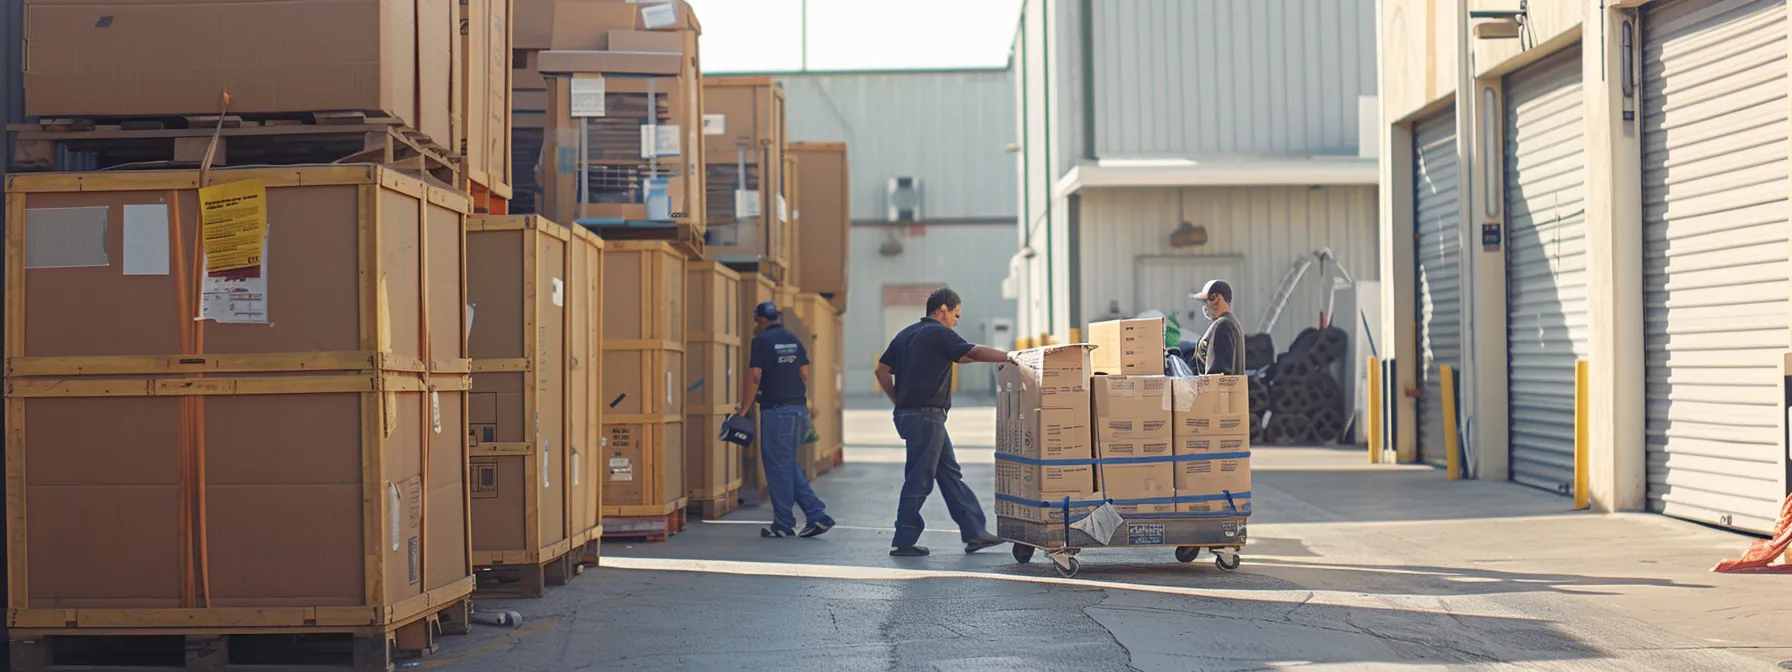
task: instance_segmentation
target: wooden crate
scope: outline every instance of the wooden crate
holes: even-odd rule
[[[686,410],[685,345],[688,315],[685,308],[687,275],[685,256],[670,243],[655,241],[608,241],[604,254],[604,286],[612,289],[605,298],[603,328],[604,371],[602,396],[604,431],[609,443],[602,472],[604,483],[602,515],[607,520],[613,517],[663,516],[684,507],[684,417]]]
[[[755,332],[754,311],[757,305],[763,302],[777,300],[776,283],[767,273],[743,272],[740,276],[740,297],[743,349],[749,345]],[[751,444],[741,448],[741,472],[744,488],[756,491],[762,501],[765,493],[765,482],[759,452],[758,438]],[[756,425],[758,412],[756,406],[754,412]]]
[[[818,441],[800,446],[798,452],[799,461],[811,479],[831,469],[833,465],[832,435],[836,433],[842,406],[839,384],[842,359],[838,334],[837,313],[825,298],[816,293],[803,293],[798,295],[790,312],[796,319],[786,319],[786,324],[801,338],[808,349],[811,366],[811,378],[808,388],[812,418]]]
[[[10,636],[42,654],[39,638],[84,635],[346,634],[376,643],[428,636],[445,608],[463,604],[473,587],[468,536],[465,303],[463,223],[468,197],[376,166],[212,170],[204,184],[261,183],[268,225],[261,264],[266,323],[199,322],[201,289],[214,290],[199,253],[200,174],[191,171],[14,175],[7,177],[6,478]]]
[[[459,9],[463,28],[459,38],[461,55],[457,80],[465,94],[460,96],[462,128],[460,153],[462,172],[469,180],[505,200],[513,199],[511,135],[512,93],[512,44],[513,0],[462,0]]]
[[[469,300],[476,308],[469,339],[473,376],[469,420],[472,438],[470,470],[475,567],[514,569],[526,594],[537,594],[554,568],[550,565],[602,535],[598,513],[601,486],[597,464],[603,460],[601,410],[596,401],[602,358],[591,357],[599,348],[603,241],[581,228],[568,229],[537,215],[472,217],[467,224]]]
[[[715,261],[689,264],[687,291],[690,332],[687,339],[689,404],[687,408],[686,467],[687,488],[692,507],[707,519],[731,511],[740,486],[740,446],[719,439],[719,426],[737,409],[746,364],[743,355],[745,321],[741,319],[741,279],[738,273]]]
[[[674,240],[684,247],[689,259],[702,259],[706,227],[703,159],[708,140],[703,131],[704,94],[698,56],[699,27],[692,14],[685,13],[686,28],[675,31],[685,44],[676,76],[644,72],[616,72],[594,65],[547,65],[558,54],[577,54],[582,52],[544,52],[538,56],[546,92],[546,138],[558,140],[543,143],[540,184],[543,196],[536,210],[553,219],[597,228],[607,239]],[[573,117],[570,99],[573,79],[602,79],[605,105],[603,117]],[[650,119],[677,140],[677,154],[643,159],[644,122]],[[663,179],[670,204],[665,218],[649,212],[644,180]],[[585,139],[581,154],[581,129]]]
[[[804,168],[793,180],[798,188],[795,209],[800,215],[800,244],[793,254],[791,283],[827,297],[837,310],[845,311],[849,274],[851,202],[850,169],[846,144],[841,143],[800,142],[790,144],[789,151],[801,160]]]
[[[786,134],[785,119],[785,97],[782,87],[766,76],[704,78],[704,112],[713,119],[719,116],[724,131],[707,144],[705,171],[711,181],[708,198],[712,201],[706,239],[709,258],[731,262],[748,262],[764,259],[785,268],[790,264],[788,228],[790,206],[784,184]],[[757,199],[757,209],[744,208],[747,199]],[[735,195],[740,190],[753,195]]]

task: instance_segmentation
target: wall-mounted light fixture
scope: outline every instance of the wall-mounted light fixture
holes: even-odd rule
[[[1497,40],[1502,39],[1521,39],[1521,49],[1528,48],[1523,42],[1528,11],[1527,0],[1521,0],[1519,10],[1478,10],[1469,12],[1470,20],[1481,20],[1472,26],[1475,39]]]
[[[1620,61],[1622,100],[1622,116],[1624,121],[1634,121],[1636,116],[1635,107],[1635,96],[1640,80],[1637,70],[1634,33],[1635,29],[1634,19],[1627,16],[1620,25],[1620,38],[1621,50]]]

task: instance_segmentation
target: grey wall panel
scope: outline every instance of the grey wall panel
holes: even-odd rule
[[[1054,180],[1069,171],[1084,156],[1084,113],[1085,99],[1083,30],[1085,23],[1083,15],[1085,0],[1053,0],[1055,9],[1051,31],[1054,37],[1051,57],[1057,72],[1053,82],[1053,125],[1057,130],[1057,144],[1053,149]],[[1102,4],[1093,0],[1086,0],[1097,5]]]
[[[896,228],[858,225],[851,229],[851,259],[848,313],[845,320],[846,391],[851,394],[873,394],[876,390],[873,377],[874,364],[887,343],[883,319],[882,287],[887,283],[944,282],[958,292],[965,302],[958,332],[967,339],[981,343],[987,342],[985,327],[993,318],[1014,319],[1017,308],[1015,301],[1001,297],[1001,281],[1008,275],[1007,258],[1016,245],[1013,225],[944,225],[927,227],[923,235],[909,235]],[[987,393],[993,390],[992,366],[972,366],[961,369],[960,390],[964,394]],[[902,253],[885,257],[878,250],[890,238],[901,242]]]
[[[1519,483],[1568,494],[1573,483],[1574,391],[1575,361],[1588,356],[1588,305],[1585,206],[1585,150],[1580,48],[1576,46],[1509,76],[1505,82],[1505,204],[1507,228],[1507,285],[1510,446],[1511,478]]]
[[[1364,281],[1378,278],[1376,191],[1368,187],[1263,187],[1259,188],[1101,189],[1082,191],[1080,238],[1081,315],[1086,323],[1103,319],[1114,302],[1128,316],[1150,309],[1179,313],[1185,330],[1203,329],[1207,321],[1187,314],[1198,307],[1186,296],[1208,279],[1203,273],[1227,273],[1234,287],[1236,308],[1248,333],[1255,330],[1281,280],[1299,257],[1329,246],[1353,276]],[[1285,347],[1301,329],[1314,325],[1323,307],[1316,271],[1310,271],[1288,304],[1272,332],[1279,348]],[[1209,241],[1199,248],[1171,249],[1168,239],[1180,220],[1206,226]],[[1153,278],[1180,278],[1179,285],[1166,288]]]
[[[1424,365],[1419,371],[1423,392],[1418,404],[1419,426],[1418,447],[1422,461],[1443,465],[1447,458],[1447,434],[1456,430],[1446,422],[1440,366],[1448,365],[1459,371],[1462,365],[1462,314],[1461,232],[1463,227],[1459,210],[1461,187],[1457,153],[1454,107],[1414,124],[1414,176],[1415,278],[1419,357]]]
[[[1358,96],[1376,94],[1375,2],[1364,0],[1098,0],[1093,18],[1097,153],[1104,158],[1237,155],[1272,156],[1355,155],[1357,151]]]
[[[1015,99],[1011,71],[954,71],[942,72],[790,75],[777,77],[786,90],[787,122],[792,141],[830,141],[847,143],[851,165],[853,218],[881,220],[885,217],[888,178],[905,175],[920,177],[924,195],[923,215],[930,219],[1015,218],[1018,203],[1008,195],[1017,191],[1014,157],[1005,148],[1016,139]]]
[[[1759,532],[1770,532],[1784,493],[1785,456],[1781,444],[1780,365],[1788,340],[1788,111],[1787,14],[1784,0],[1728,0],[1650,4],[1643,20],[1644,253],[1648,495],[1651,508],[1669,515]]]

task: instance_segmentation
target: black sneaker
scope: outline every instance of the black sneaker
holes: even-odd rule
[[[836,524],[831,518],[826,518],[818,522],[814,521],[808,522],[805,527],[797,536],[808,538],[818,536],[828,531]]]
[[[794,531],[776,526],[761,528],[760,533],[761,537],[766,538],[790,538],[796,536]]]
[[[965,549],[965,553],[968,554],[1008,542],[997,537],[986,535],[966,543]]]
[[[898,557],[916,557],[927,556],[931,553],[928,548],[921,546],[908,546],[904,547],[893,548],[888,555]]]

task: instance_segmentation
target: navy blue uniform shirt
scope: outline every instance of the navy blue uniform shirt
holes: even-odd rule
[[[893,339],[880,359],[880,363],[890,367],[894,373],[896,392],[896,409],[931,408],[949,409],[951,405],[951,385],[952,366],[971,351],[974,345],[966,341],[952,329],[929,317],[924,318],[904,329]]]
[[[760,369],[762,373],[757,402],[766,408],[790,404],[807,404],[806,386],[801,377],[800,368],[810,364],[805,348],[797,337],[784,328],[781,324],[773,324],[753,337],[749,367]]]

